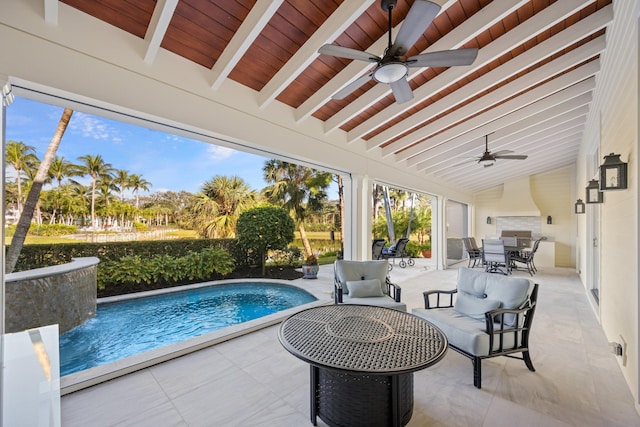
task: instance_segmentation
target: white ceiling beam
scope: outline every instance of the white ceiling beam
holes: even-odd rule
[[[521,120],[536,113],[534,108],[523,108],[532,103],[543,98],[549,97],[551,103],[554,104],[564,97],[564,93],[556,94],[562,90],[595,74],[599,68],[599,64],[593,61],[576,69],[512,99],[501,105],[476,116],[466,122],[451,128],[429,139],[424,144],[432,143],[428,151],[424,150],[406,161],[407,166],[415,166],[420,170],[419,164],[431,157],[429,151],[446,142],[458,136],[485,125],[485,134],[495,130],[490,123],[510,114],[513,121]],[[476,131],[473,135],[477,138],[484,133]]]
[[[422,99],[463,78],[522,43],[522,40],[527,40],[539,34],[571,14],[578,8],[586,5],[585,1],[573,0],[555,3],[527,20],[512,31],[481,49],[476,60],[473,65],[466,67],[452,67],[439,75],[419,88],[415,99]],[[364,97],[372,97],[373,91],[386,90],[380,85],[372,89],[353,103],[343,109],[326,122],[325,130],[342,125],[371,104],[373,100]],[[496,7],[504,2],[492,2],[490,6],[496,5]]]
[[[574,110],[580,115],[575,115],[572,119],[560,125],[547,128],[541,128],[538,132],[518,141],[516,145],[512,147],[517,154],[526,154],[530,151],[534,152],[537,146],[541,144],[560,142],[565,141],[569,139],[573,140],[580,137],[583,131],[586,120],[586,116],[588,112],[588,108]],[[457,157],[424,171],[429,175],[445,178],[452,174],[463,174],[466,172],[472,172],[472,168],[477,166],[476,161],[478,157],[484,151],[484,147],[481,151],[477,151],[465,159]],[[490,152],[496,152],[501,149],[494,149],[490,140]],[[458,165],[453,169],[451,164]],[[466,159],[468,164],[463,163]]]
[[[178,0],[158,0],[155,7],[148,27],[144,38],[147,43],[147,48],[144,57],[144,62],[149,64],[153,63],[158,52],[162,41],[165,35],[178,3]]]
[[[401,148],[410,147],[394,155],[397,161],[404,160],[417,155],[456,136],[474,129],[487,121],[491,121],[534,102],[553,93],[587,78],[599,71],[599,61],[595,60],[579,68],[579,72],[572,71],[525,93],[526,90],[536,86],[541,81],[552,78],[564,71],[580,63],[597,55],[604,47],[604,38],[599,38],[574,50],[571,55],[564,55],[513,81],[466,105],[440,119],[426,125],[390,144]],[[584,76],[575,81],[572,76]],[[437,132],[441,132],[436,137],[428,138]],[[440,131],[449,128],[444,132]]]
[[[510,0],[508,1],[494,2],[467,20],[430,46],[423,53],[456,48],[461,46],[502,18],[505,11],[512,10],[514,5],[520,4],[520,1]],[[390,86],[383,84],[378,84],[360,97],[351,103],[325,122],[324,132],[333,131],[379,100],[387,96],[390,92]],[[464,77],[474,71],[477,67],[455,67],[462,73],[457,79]],[[420,68],[411,70],[407,78],[411,79],[426,69]],[[408,103],[411,107],[417,101],[413,100]],[[404,107],[407,107],[405,102]]]
[[[525,129],[536,125],[539,121],[558,115],[570,110],[589,103],[592,99],[591,91],[595,88],[595,78],[592,77],[572,86],[566,88],[494,120],[489,121],[485,124],[451,139],[408,160],[407,165],[415,165],[420,170],[429,167],[432,159],[445,155],[449,157],[455,156],[468,150],[473,151],[484,146],[484,136],[488,134],[500,133],[502,129],[510,126]],[[493,150],[500,148],[497,138],[492,136]]]
[[[296,109],[295,114],[296,121],[299,122],[309,117],[326,103],[330,101],[333,95],[345,86],[361,76],[372,67],[372,64],[361,61],[352,61],[349,65],[342,70],[321,88]],[[388,44],[388,34],[386,33],[381,37],[366,50],[370,52],[384,52]],[[440,14],[458,1],[456,0],[438,1],[441,6]],[[402,21],[392,29],[392,39],[395,39],[397,33],[402,25]]]
[[[508,1],[492,2],[428,48],[423,53],[458,48],[506,17],[529,1],[527,0],[510,0]],[[420,104],[427,98],[442,90],[442,80],[437,76],[414,91],[414,98],[402,104],[394,103],[348,132],[348,142],[353,142],[378,127]],[[448,84],[452,84],[470,74],[481,67],[480,63],[486,64],[486,60],[477,60],[471,66],[453,67],[443,73],[447,75]],[[410,80],[426,71],[428,67],[411,68],[407,79]],[[370,91],[355,102],[372,103]],[[389,85],[378,85],[375,89],[380,91],[385,88],[384,97],[390,93]]]
[[[439,153],[417,165],[418,170],[425,170],[428,174],[438,169],[443,164],[451,164],[451,159],[457,159],[474,154],[481,154],[485,145],[485,135],[489,135],[490,151],[494,152],[506,149],[514,149],[522,144],[523,138],[512,138],[511,134],[516,133],[516,127],[520,132],[520,136],[526,133],[533,134],[539,132],[551,126],[550,120],[562,123],[574,118],[578,115],[586,115],[588,111],[588,104],[592,99],[592,93],[586,93],[550,108],[539,114],[535,114],[523,120],[519,120],[493,132],[489,129],[480,129],[481,137],[470,140],[471,136],[460,141],[452,143],[448,151]]]
[[[276,12],[284,0],[257,0],[247,16],[242,23],[215,63],[211,70],[212,89],[217,90],[240,60]]]
[[[59,5],[58,0],[44,0],[44,18],[46,23],[52,25],[58,25]]]
[[[533,174],[538,174],[542,173],[575,163],[575,159],[579,149],[578,144],[579,138],[574,141],[568,141],[567,144],[572,144],[576,146],[553,159],[541,152],[541,157],[535,161],[511,161],[511,164],[505,163],[510,161],[503,162],[492,167],[485,168],[479,165],[479,171],[474,174],[467,174],[456,177],[461,179],[449,179],[448,181],[461,188],[465,188],[471,191],[479,191],[494,187],[508,181]]]
[[[318,49],[329,40],[334,40],[348,28],[375,0],[350,0],[342,3],[331,15],[298,50],[270,80],[259,93],[258,99],[259,107],[264,108],[272,102],[277,96],[281,92],[312,62],[319,56]]]
[[[612,14],[604,12],[598,15],[599,19],[585,19],[529,50],[461,88],[453,93],[439,100],[420,111],[420,113],[400,122],[370,139],[366,143],[367,149],[371,149],[427,121],[438,114],[474,96],[492,86],[511,77],[519,72],[544,59],[591,34],[606,25],[610,21]],[[404,148],[397,142],[383,149],[383,155],[389,155]],[[602,50],[606,47],[602,38]],[[484,48],[479,53],[484,53]]]
[[[489,169],[499,168],[487,174],[479,173],[472,179],[467,179],[459,183],[461,187],[466,188],[472,191],[480,191],[484,189],[491,188],[511,180],[529,176],[533,174],[540,174],[545,172],[554,170],[574,164],[579,149],[575,148],[562,155],[552,159],[543,160],[538,164],[531,163],[528,165],[522,165],[518,164],[512,165],[498,165],[488,168],[484,168],[486,173]],[[517,161],[513,163],[523,163]]]

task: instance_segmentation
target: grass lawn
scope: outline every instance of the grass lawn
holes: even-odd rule
[[[78,240],[71,239],[58,237],[36,236],[27,236],[25,240],[25,245],[36,244],[50,244],[73,243],[78,243]],[[9,246],[11,243],[12,237],[5,237],[5,245]]]

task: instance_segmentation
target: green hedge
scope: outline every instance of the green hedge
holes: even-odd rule
[[[213,278],[217,275],[225,275],[231,273],[234,268],[234,260],[225,249],[208,247],[199,252],[190,252],[183,256],[177,257],[166,254],[149,257],[143,257],[138,255],[122,257],[118,260],[99,263],[97,280],[99,291],[107,290],[107,294],[118,294],[124,292],[161,288],[199,281],[205,281]]]
[[[202,251],[207,248],[217,248],[226,250],[235,260],[236,265],[241,266],[246,265],[246,255],[237,246],[235,239],[178,239],[170,240],[100,243],[43,244],[25,245],[22,249],[16,267],[14,271],[22,271],[71,262],[72,258],[85,257],[98,257],[102,263],[115,261],[127,256],[138,256],[142,258],[148,258],[165,255],[169,255],[175,258],[185,256],[189,253]]]

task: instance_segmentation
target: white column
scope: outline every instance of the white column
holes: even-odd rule
[[[345,198],[345,249],[344,258],[352,260],[368,260],[371,256],[371,237],[372,215],[371,181],[367,175],[351,175],[350,185],[345,185],[345,190],[344,194]]]
[[[4,413],[4,368],[5,364],[4,355],[4,343],[5,339],[4,330],[5,285],[4,278],[5,251],[2,249],[0,257],[1,266],[0,267],[0,413]],[[3,243],[5,238],[5,205],[4,203],[5,197],[4,193],[5,189],[5,124],[5,97],[1,91],[8,83],[8,78],[0,73],[0,104],[0,139],[2,151],[2,176],[1,180],[2,184],[2,188],[0,191],[0,196],[3,201],[0,216],[2,224],[0,235]],[[3,422],[0,419],[0,424]]]

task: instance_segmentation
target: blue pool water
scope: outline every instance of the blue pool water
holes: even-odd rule
[[[315,301],[315,297],[303,290],[289,285],[269,283],[236,283],[217,285],[112,303],[98,305],[96,317],[60,336],[60,372],[61,376],[104,364],[133,355],[264,316],[293,307]]]

